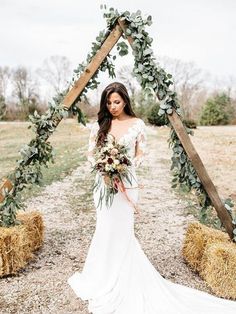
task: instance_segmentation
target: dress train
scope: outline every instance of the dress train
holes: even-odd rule
[[[76,272],[67,280],[69,284],[79,298],[83,300],[88,300],[88,310],[94,314],[223,314],[236,314],[236,302],[219,298],[205,292],[172,282],[162,277],[159,272],[155,269],[142,249],[139,242],[134,233],[134,209],[123,193],[119,192],[115,195],[112,206],[109,209],[104,206],[100,209],[96,209],[97,218],[95,231],[87,255],[82,273]],[[138,199],[138,188],[133,187],[127,190],[128,195],[136,203]],[[94,193],[94,201],[96,205],[99,197],[99,192]],[[133,173],[136,178],[135,169]]]

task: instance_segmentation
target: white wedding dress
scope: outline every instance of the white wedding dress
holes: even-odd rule
[[[112,206],[108,208],[104,205],[100,208],[96,207],[96,227],[87,255],[82,273],[76,272],[68,279],[69,285],[82,300],[88,300],[88,309],[90,313],[99,314],[236,314],[236,302],[216,297],[208,293],[175,283],[163,278],[150,262],[141,247],[134,233],[134,208],[121,191],[115,195]],[[132,171],[136,179],[135,169],[141,162],[145,153],[146,132],[143,120],[138,119],[117,142],[128,145],[130,157],[134,163]],[[98,125],[96,121],[92,126],[90,135],[88,160],[93,164],[92,150],[95,144],[95,139],[98,129]],[[126,190],[133,202],[138,202],[138,192],[137,183],[133,181],[132,188]],[[95,207],[98,201],[99,191],[94,194]]]

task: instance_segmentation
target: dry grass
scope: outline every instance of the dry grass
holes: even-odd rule
[[[43,185],[49,185],[54,181],[62,179],[78,166],[80,162],[85,160],[84,152],[86,149],[87,141],[89,130],[78,124],[77,121],[70,119],[61,121],[56,130],[49,140],[53,147],[55,152],[55,164],[49,164],[49,168],[42,167],[43,179]],[[29,143],[34,134],[31,130],[27,128],[30,124],[29,122],[10,122],[6,123],[0,122],[0,179],[13,171],[17,165],[17,161],[20,157],[19,152],[22,146]],[[33,186],[31,190],[24,190],[22,194],[25,199],[31,196],[36,195],[41,191],[41,187],[37,186]]]
[[[208,173],[216,187],[218,192],[222,198],[232,197],[232,199],[236,202],[236,131],[236,125],[231,125],[227,126],[199,126],[197,130],[194,130],[194,136],[190,138],[199,154]]]

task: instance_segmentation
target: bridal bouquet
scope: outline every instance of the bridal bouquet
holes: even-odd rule
[[[117,143],[114,137],[112,141],[106,140],[104,146],[101,148],[95,148],[94,157],[95,161],[91,172],[97,172],[101,174],[95,182],[92,188],[96,191],[100,188],[100,194],[98,206],[101,206],[104,199],[108,208],[111,206],[115,195],[119,191],[124,192],[128,200],[133,204],[126,193],[126,189],[124,185],[124,178],[131,184],[133,176],[128,167],[131,166],[131,162],[127,154],[127,146]]]

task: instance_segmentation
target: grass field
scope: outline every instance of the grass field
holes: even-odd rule
[[[201,126],[194,130],[194,135],[191,139],[217,189],[222,198],[232,197],[236,202],[236,126],[217,126],[207,127]],[[59,125],[55,133],[51,136],[50,140],[55,150],[55,164],[50,164],[48,168],[43,168],[44,182],[45,186],[56,180],[62,179],[81,163],[85,161],[85,152],[87,148],[89,129],[78,124],[75,120],[68,119],[62,121]],[[13,171],[16,165],[16,161],[19,157],[19,150],[25,144],[29,143],[30,139],[34,136],[33,132],[27,128],[30,123],[24,122],[10,122],[6,123],[2,122],[0,126],[0,178]],[[157,129],[157,141],[166,142],[169,136],[169,128],[163,127]],[[31,191],[24,192],[26,197],[40,191],[40,187],[34,186]],[[150,141],[152,136],[150,134]]]
[[[70,174],[72,170],[78,166],[80,162],[84,162],[86,160],[85,153],[87,145],[89,130],[76,122],[75,120],[68,119],[61,122],[54,133],[49,139],[55,151],[55,163],[50,163],[48,168],[43,167],[43,181],[44,185],[47,185],[54,181],[59,180]],[[25,144],[29,143],[34,134],[28,127],[31,123],[23,122],[10,122],[6,123],[0,123],[0,178],[7,176],[10,172],[14,170],[17,164],[16,160],[20,158],[19,149]],[[35,195],[42,189],[38,186],[34,186],[32,189],[24,192],[24,197]]]

